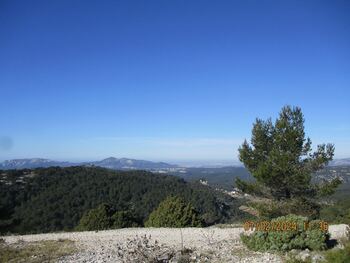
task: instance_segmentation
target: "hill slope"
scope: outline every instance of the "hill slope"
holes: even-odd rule
[[[102,168],[77,166],[65,168],[55,167],[49,168],[1,171],[0,188],[0,232],[8,231],[21,233],[36,232],[45,232],[74,229],[84,212],[96,207],[102,203],[109,203],[118,211],[132,209],[144,222],[152,211],[169,195],[177,195],[182,197],[193,204],[207,225],[218,222],[222,222],[233,216],[239,216],[238,204],[234,204],[235,200],[219,193],[206,186],[195,183],[189,183],[178,177],[155,174],[144,171],[114,171]]]

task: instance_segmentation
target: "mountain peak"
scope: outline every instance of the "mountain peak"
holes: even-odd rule
[[[119,159],[115,157],[114,157],[109,157],[102,160],[103,161],[114,161]]]

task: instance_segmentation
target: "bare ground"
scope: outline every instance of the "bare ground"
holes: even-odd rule
[[[131,248],[125,245],[132,240],[140,240],[140,238],[146,236],[149,243],[147,245],[150,249],[155,248],[152,244],[160,245],[165,252],[164,248],[174,251],[179,251],[185,248],[191,249],[192,252],[188,256],[189,262],[247,262],[251,263],[258,262],[283,262],[280,256],[274,254],[253,252],[249,251],[241,244],[239,236],[244,230],[238,227],[232,228],[225,228],[211,227],[209,228],[131,228],[113,230],[99,231],[51,233],[45,234],[5,236],[3,238],[7,244],[14,244],[19,241],[30,242],[49,240],[61,240],[65,239],[74,241],[79,251],[74,254],[60,259],[61,262],[140,262],[136,260],[132,261],[124,259],[120,256],[120,252],[124,253],[127,249],[134,252],[135,248]],[[336,239],[346,237],[347,225],[334,225],[329,228],[332,238]]]

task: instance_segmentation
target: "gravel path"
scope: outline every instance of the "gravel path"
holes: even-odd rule
[[[51,233],[45,234],[5,236],[1,237],[8,243],[15,243],[21,240],[27,242],[46,240],[52,240],[67,239],[75,241],[80,250],[77,254],[64,258],[59,262],[123,262],[117,257],[118,251],[118,247],[128,242],[128,240],[143,236],[151,237],[152,243],[156,240],[161,244],[179,251],[183,247],[190,248],[197,253],[192,254],[194,262],[216,262],[213,259],[217,258],[218,262],[273,262],[277,263],[282,262],[278,256],[267,253],[260,253],[250,252],[245,249],[241,243],[239,237],[240,233],[244,232],[243,228],[223,228],[211,227],[209,228],[131,228],[101,231]],[[334,225],[329,228],[332,238],[338,238],[346,236],[347,231],[347,225]],[[207,257],[209,261],[205,261]]]
[[[83,243],[89,247],[111,243],[122,243],[127,241],[127,239],[133,238],[136,236],[143,236],[145,235],[153,237],[151,238],[159,241],[163,244],[173,246],[177,248],[181,248],[181,241],[183,238],[183,243],[185,247],[191,246],[192,247],[201,247],[207,243],[208,239],[210,239],[214,242],[225,240],[239,239],[239,234],[243,232],[243,228],[229,228],[225,229],[221,228],[184,228],[180,229],[176,228],[126,228],[122,229],[99,231],[73,232],[53,233],[43,234],[25,235],[7,236],[3,238],[9,243],[14,243],[20,240],[28,242],[44,240],[50,240],[67,239]],[[183,237],[181,239],[181,231]]]

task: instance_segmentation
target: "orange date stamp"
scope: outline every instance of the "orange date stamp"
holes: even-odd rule
[[[295,221],[260,221],[256,222],[252,221],[246,221],[243,226],[245,231],[253,230],[260,231],[297,231],[302,229],[307,231],[310,227],[310,222],[306,221],[304,221],[302,226]],[[326,232],[328,231],[329,224],[325,221],[319,221],[316,225],[316,229],[320,229],[321,231]],[[315,223],[314,225],[314,230],[315,228]]]

